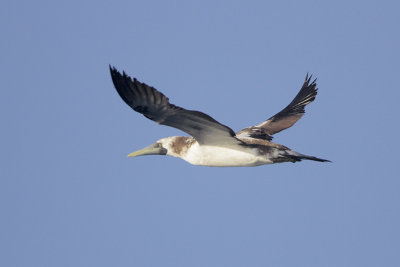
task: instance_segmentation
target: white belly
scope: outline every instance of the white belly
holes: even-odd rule
[[[273,162],[265,158],[267,157],[259,156],[254,149],[248,149],[248,148],[240,150],[232,148],[228,148],[211,146],[200,146],[196,144],[192,146],[182,158],[188,162],[194,165],[222,167],[247,166],[256,166],[266,164],[270,164]]]

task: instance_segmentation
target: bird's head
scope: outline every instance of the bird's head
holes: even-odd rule
[[[168,151],[167,148],[164,147],[163,144],[162,140],[160,140],[142,149],[128,154],[128,157],[132,157],[148,155],[166,155]]]
[[[176,136],[172,136],[174,137],[169,137],[163,138],[159,140],[153,144],[142,149],[129,154],[128,157],[133,157],[145,155],[167,155],[177,157],[181,157],[185,155],[190,147],[196,142],[194,138],[190,137]]]

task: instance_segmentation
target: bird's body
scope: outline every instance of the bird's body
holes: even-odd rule
[[[235,134],[232,129],[218,122],[208,115],[198,111],[187,110],[169,103],[169,99],[154,88],[129,77],[126,73],[121,74],[114,68],[110,68],[113,82],[121,98],[136,111],[160,124],[171,126],[182,130],[192,135],[191,137],[179,136],[162,138],[155,143],[141,150],[132,153],[127,156],[152,155],[156,154],[178,157],[194,165],[222,167],[231,167],[256,166],[284,162],[295,162],[305,159],[323,162],[327,160],[301,154],[282,145],[271,142],[272,135],[293,125],[304,113],[304,107],[315,99],[317,92],[315,81],[310,84],[311,77],[307,76],[302,88],[296,97],[287,107],[264,122],[241,130]]]
[[[201,145],[192,137],[176,136],[159,139],[157,142],[162,144],[163,147],[167,149],[167,155],[180,158],[194,165],[220,167],[246,167],[277,163],[282,162],[294,162],[299,161],[302,159],[311,159],[319,161],[326,161],[321,159],[300,154],[284,146],[267,141],[254,143],[252,140],[241,139],[242,143],[229,146],[217,146]]]
[[[194,165],[221,167],[246,166],[255,166],[272,163],[273,162],[264,155],[260,154],[256,147],[249,147],[242,145],[235,145],[223,147],[219,146],[200,145],[193,137],[175,136],[161,139],[158,142],[162,143],[164,147],[168,150],[167,155],[178,157]]]

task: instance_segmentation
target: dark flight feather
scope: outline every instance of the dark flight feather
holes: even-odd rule
[[[237,139],[236,140],[234,131],[230,128],[218,122],[208,115],[198,111],[187,110],[169,103],[169,99],[163,94],[156,89],[128,76],[124,71],[122,75],[115,67],[110,67],[110,71],[113,83],[118,93],[124,101],[127,104],[133,109],[150,119],[160,124],[170,126],[181,130],[191,135],[202,145],[229,145],[243,143]]]
[[[264,122],[260,123],[260,124],[243,129],[237,133],[237,137],[243,137],[261,139],[270,141],[272,139],[272,135],[290,127],[294,124],[304,115],[305,111],[305,106],[310,103],[314,100],[317,94],[316,79],[311,82],[312,75],[308,76],[307,74],[305,81],[302,87],[299,92],[289,105],[279,112]]]

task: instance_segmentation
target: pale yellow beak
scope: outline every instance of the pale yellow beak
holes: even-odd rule
[[[151,145],[142,149],[131,153],[126,156],[129,157],[133,157],[147,155],[166,155],[167,153],[167,149],[163,148],[161,143],[155,143]]]

